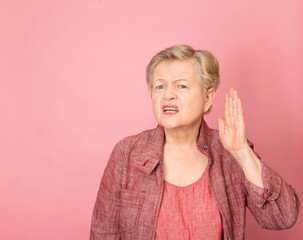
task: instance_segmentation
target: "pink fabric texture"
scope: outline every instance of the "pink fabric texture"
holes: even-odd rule
[[[221,240],[222,230],[223,230],[221,217],[208,185],[206,171],[204,171],[201,177],[195,182],[186,186],[177,186],[164,180],[164,187],[163,196],[157,222],[156,235],[156,240],[164,240],[171,239],[178,240],[201,239]]]
[[[164,128],[159,125],[154,129],[147,130],[139,134],[127,137],[118,142],[112,152],[102,177],[93,212],[90,236],[90,240],[105,239],[122,239],[127,240],[142,239],[146,240],[155,238],[157,221],[163,193],[163,165],[161,161],[163,157],[164,135]],[[209,128],[204,120],[201,124],[197,147],[199,151],[207,156],[208,162],[206,172],[210,190],[220,212],[223,223],[223,240],[231,239],[236,240],[244,238],[246,214],[246,206],[248,207],[261,227],[275,230],[289,228],[294,225],[297,219],[299,210],[299,199],[293,188],[261,160],[261,167],[264,189],[258,187],[247,180],[239,166],[230,153],[224,149],[219,138],[218,131]],[[249,143],[253,150],[253,145]]]

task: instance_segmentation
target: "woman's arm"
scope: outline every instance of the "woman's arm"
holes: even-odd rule
[[[253,150],[253,144],[248,141],[246,137],[243,111],[241,102],[235,90],[231,88],[229,92],[225,97],[224,114],[224,118],[220,117],[218,119],[220,139],[225,149],[230,152],[239,165],[243,172],[242,176],[243,188],[247,197],[247,205],[256,219],[262,227],[270,229],[283,229],[291,227],[296,221],[298,215],[300,202],[292,187],[285,182],[280,176],[263,163]]]
[[[242,172],[242,186],[247,198],[247,205],[251,212],[262,228],[277,230],[291,228],[295,223],[299,213],[300,204],[299,199],[294,189],[275,172],[260,159],[262,177],[263,189],[250,182]],[[254,147],[252,143],[248,141],[253,152]],[[260,158],[258,154],[254,154]]]
[[[224,148],[231,153],[243,171],[246,177],[249,181],[262,188],[263,184],[261,174],[261,166],[259,158],[257,157],[249,146],[247,140],[245,132],[245,127],[243,111],[241,102],[237,95],[237,92],[231,88],[229,92],[225,97],[224,112],[225,118],[219,117],[218,121],[219,127],[219,135]]]
[[[119,224],[120,195],[121,184],[122,170],[122,164],[121,166],[122,156],[121,151],[118,142],[112,152],[109,159],[103,174],[97,196],[92,216],[90,235],[90,240],[99,240],[108,239],[115,240],[120,239]]]

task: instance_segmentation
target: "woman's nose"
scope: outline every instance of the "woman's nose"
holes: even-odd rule
[[[169,100],[171,99],[175,99],[176,97],[176,93],[172,86],[168,86],[165,91],[164,96],[164,98]]]

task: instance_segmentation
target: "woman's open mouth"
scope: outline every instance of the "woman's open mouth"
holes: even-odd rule
[[[178,106],[174,105],[164,105],[163,104],[162,109],[165,115],[171,115],[176,114],[180,111],[179,110]]]

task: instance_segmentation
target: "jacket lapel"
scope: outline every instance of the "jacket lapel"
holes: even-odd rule
[[[150,134],[148,137],[146,146],[138,157],[135,161],[135,166],[146,174],[150,174],[161,160],[162,160],[163,156],[164,140],[165,134],[164,127],[158,124],[156,128],[152,129]],[[197,144],[197,148],[204,154],[209,155],[211,145],[209,141],[210,139],[211,129],[207,125],[203,117],[202,120],[199,131],[199,136]]]

